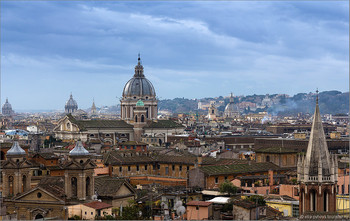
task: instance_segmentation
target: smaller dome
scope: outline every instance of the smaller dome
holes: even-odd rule
[[[5,109],[12,109],[12,107],[10,103],[8,102],[8,98],[6,98],[6,101],[2,108]]]
[[[66,103],[65,107],[66,109],[70,108],[68,109],[73,109],[77,110],[78,108],[77,102],[74,100],[72,94],[71,94],[69,99]]]
[[[83,156],[90,155],[90,154],[83,146],[81,141],[77,141],[76,144],[76,145],[69,153],[70,156]]]
[[[138,100],[136,104],[136,106],[144,106],[144,102],[142,100]]]
[[[6,154],[7,156],[10,155],[26,155],[26,153],[19,145],[18,141],[14,141],[14,142],[11,148],[10,147],[10,151],[9,149]]]

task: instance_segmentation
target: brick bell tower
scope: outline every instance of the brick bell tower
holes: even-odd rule
[[[84,148],[81,141],[77,141],[75,147],[69,153],[69,160],[62,166],[65,170],[65,192],[67,196],[67,199],[86,200],[91,200],[94,193],[94,169],[97,165],[92,161],[90,153]]]
[[[299,207],[299,211],[300,215],[304,215],[306,213],[310,214],[320,212],[324,213],[331,212],[336,212],[336,187],[338,175],[338,165],[336,156],[329,153],[325,137],[321,118],[318,103],[318,91],[316,91],[317,95],[316,101],[316,105],[311,132],[306,155],[298,158],[297,171],[298,181],[300,190]]]

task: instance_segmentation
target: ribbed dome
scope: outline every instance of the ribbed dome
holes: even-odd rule
[[[6,101],[2,108],[5,109],[11,109],[12,111],[12,107],[10,103],[9,103],[7,98],[6,97]]]
[[[7,151],[6,155],[8,156],[15,155],[26,155],[26,153],[19,145],[18,141],[14,141],[14,142],[11,148]]]
[[[65,108],[72,108],[77,109],[78,107],[77,103],[73,98],[72,94],[71,93],[70,98],[66,103]]]
[[[81,141],[77,141],[76,144],[76,145],[69,153],[70,156],[81,156],[90,155],[90,154],[83,146]]]
[[[228,103],[225,108],[225,113],[235,112],[239,111],[238,110],[237,106],[233,103]]]
[[[138,59],[138,63],[135,67],[135,73],[132,79],[129,80],[126,84],[123,91],[123,97],[129,96],[130,97],[136,96],[139,97],[147,96],[154,97],[156,96],[155,90],[151,82],[147,79],[145,77],[143,73],[143,66],[141,65],[140,56]]]

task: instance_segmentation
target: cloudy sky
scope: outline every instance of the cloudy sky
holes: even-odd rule
[[[89,108],[94,97],[97,106],[117,104],[125,84],[133,75],[139,51],[145,70],[145,75],[153,84],[159,99],[180,97],[195,98],[225,96],[232,92],[237,95],[285,93],[292,95],[297,93],[314,91],[318,87],[320,91],[331,90],[349,91],[349,1],[297,1],[293,2],[275,1],[254,2],[226,1],[213,2],[209,1],[158,1],[154,2],[90,1],[1,1],[1,104],[7,96],[15,110],[62,109],[71,92],[81,108]]]

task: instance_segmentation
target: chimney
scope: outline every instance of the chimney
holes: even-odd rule
[[[273,170],[269,170],[268,173],[269,182],[269,186],[272,186],[274,183],[273,174]]]

